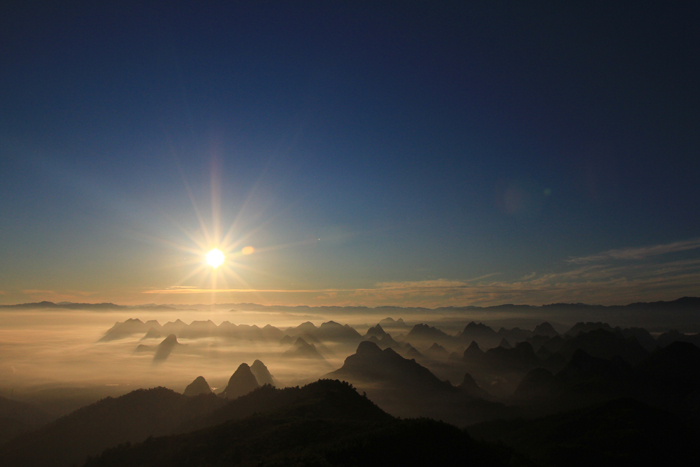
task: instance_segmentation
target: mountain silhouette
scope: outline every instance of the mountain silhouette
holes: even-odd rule
[[[316,346],[321,345],[321,341],[319,338],[312,334],[308,332],[304,332],[297,337],[300,338],[310,344],[314,344]],[[296,340],[292,341],[295,342]]]
[[[392,318],[389,317],[382,319],[378,324],[383,326],[385,328],[406,328],[408,327],[402,318],[397,319],[399,320],[395,320]]]
[[[688,342],[677,341],[653,353],[637,366],[640,370],[660,381],[672,382],[691,385],[700,385],[700,348]]]
[[[458,387],[461,391],[465,393],[471,397],[479,398],[483,398],[488,395],[487,391],[478,386],[478,385],[474,379],[469,373],[465,373],[462,383]]]
[[[612,330],[608,330],[601,327],[588,331],[580,331],[576,333],[570,333],[575,336],[565,341],[558,350],[564,357],[569,358],[574,354],[576,350],[583,350],[590,355],[596,357],[606,359],[611,359],[615,357],[619,357],[631,364],[636,364],[640,362],[648,356],[648,352],[644,349],[634,337],[625,338],[620,331]],[[600,323],[592,323],[597,326]]]
[[[381,345],[385,347],[395,347],[399,345],[398,342],[393,339],[391,335],[387,333],[379,339]]]
[[[280,345],[285,346],[291,345],[295,342],[295,338],[289,335],[285,335],[280,339],[279,343]]]
[[[195,380],[186,387],[182,395],[189,396],[195,396],[203,394],[213,394],[211,388],[203,376],[198,376]]]
[[[536,335],[527,340],[533,347],[536,353],[542,352],[542,357],[544,358],[559,351],[566,341],[559,335],[551,337],[540,335]]]
[[[354,328],[348,325],[342,325],[333,321],[322,323],[315,335],[318,338],[322,341],[341,342],[351,342],[353,343],[361,341],[362,337]]]
[[[346,383],[328,380],[321,380],[304,387],[279,390],[266,386],[236,400],[216,412],[220,416],[209,420],[208,428],[190,433],[151,439],[139,445],[115,447],[87,463],[86,467],[122,465],[144,465],[159,466],[182,465],[334,465],[342,466],[431,465],[472,465],[495,466],[504,465],[508,455],[474,441],[463,431],[444,423],[426,419],[412,420],[398,420],[388,415]]]
[[[558,336],[559,334],[549,322],[543,322],[535,327],[533,331],[534,334],[537,335],[551,337]]]
[[[300,335],[304,333],[309,333],[313,335],[318,329],[312,322],[307,321],[301,324],[296,327],[291,327],[286,330],[285,333],[291,336],[296,336]]]
[[[268,384],[272,386],[278,386],[278,385],[275,379],[271,374],[266,366],[261,361],[256,359],[253,364],[250,368],[258,383],[261,386]]]
[[[656,341],[657,345],[660,347],[665,347],[669,345],[674,342],[684,342],[691,343],[699,347],[700,347],[700,334],[687,335],[676,330],[671,330],[660,335]]]
[[[528,371],[538,366],[542,365],[542,361],[536,355],[531,345],[527,342],[520,342],[513,348],[498,347],[487,350],[481,360],[485,362],[493,369],[506,370]]]
[[[646,329],[637,327],[632,327],[623,329],[615,328],[626,338],[634,337],[638,342],[647,352],[651,352],[655,350],[659,345],[659,343]]]
[[[369,328],[365,335],[365,339],[369,337],[374,336],[378,339],[382,338],[386,333],[379,323],[375,326]]]
[[[462,332],[456,336],[461,340],[469,341],[474,340],[477,338],[491,338],[495,337],[496,333],[492,328],[486,325],[472,321],[473,322],[468,323]]]
[[[352,327],[348,325],[342,325],[333,321],[322,323],[318,328],[312,322],[306,322],[296,327],[291,327],[285,330],[284,333],[295,337],[299,337],[305,334],[311,335],[320,342],[356,343],[362,340],[362,336]]]
[[[499,347],[506,349],[512,349],[513,347],[504,337],[499,344],[498,348]]]
[[[87,456],[97,455],[105,449],[122,443],[142,441],[149,437],[167,434],[186,420],[196,416],[201,416],[221,406],[225,402],[214,396],[187,397],[165,388],[138,390],[117,398],[108,397],[62,417],[35,431],[25,433],[12,439],[0,447],[0,464],[4,467],[66,467],[74,464],[83,465]]]
[[[359,345],[355,354],[348,356],[341,368],[326,375],[325,377],[348,381],[363,391],[383,409],[394,415],[405,417],[426,416],[456,423],[466,423],[470,421],[487,419],[494,416],[507,416],[500,404],[490,404],[480,400],[476,402],[474,398],[456,388],[446,381],[442,381],[429,370],[412,359],[406,359],[390,348],[382,350],[375,344],[369,341],[363,341]]]
[[[698,395],[700,391],[700,348],[685,342],[676,342],[666,347],[657,350],[636,365],[632,365],[618,356],[608,359],[595,357],[580,349],[576,350],[568,364],[560,371],[554,374],[542,369],[534,369],[525,376],[515,392],[515,398],[541,404],[540,408],[546,411],[561,410],[623,397],[630,397],[660,409],[668,410],[679,415],[697,417],[700,413],[700,405]]]
[[[424,352],[425,355],[433,359],[442,360],[449,358],[449,352],[442,346],[437,343],[433,343],[431,347]]]
[[[574,326],[564,333],[567,336],[575,336],[582,332],[587,333],[598,330],[602,330],[610,332],[613,332],[614,330],[609,324],[601,322],[578,322]]]
[[[700,348],[688,342],[675,342],[654,352],[637,366],[635,368],[644,378],[648,388],[646,401],[654,405],[682,414],[690,413],[694,418],[700,418]]]
[[[462,358],[465,362],[475,362],[473,361],[479,362],[483,360],[485,353],[481,349],[479,345],[476,341],[472,341],[468,348],[464,352]]]
[[[508,329],[502,327],[496,334],[496,339],[505,339],[513,343],[517,343],[525,340],[533,336],[533,331],[527,330],[522,329],[517,327]],[[492,347],[495,341],[490,337],[487,342],[490,342]]]
[[[620,378],[631,371],[631,365],[620,359],[609,360],[592,356],[583,350],[577,349],[565,368],[560,371],[557,375],[560,380],[568,381],[595,378],[602,380],[610,380],[616,378]]]
[[[618,357],[610,360],[595,357],[590,355],[584,350],[578,349],[564,368],[552,376],[551,372],[542,368],[538,368],[531,371],[524,377],[515,391],[516,399],[536,401],[549,407],[546,412],[582,406],[622,397],[639,396],[643,388],[643,381],[630,364]]]
[[[435,342],[449,346],[453,345],[457,342],[454,337],[449,335],[437,328],[422,323],[414,325],[406,336],[405,340],[409,342],[414,343],[417,345],[429,345]]]
[[[162,334],[157,330],[153,327],[150,327],[145,335],[140,339],[141,341],[149,339],[157,339],[162,338]]]
[[[390,348],[382,350],[375,344],[369,341],[363,341],[358,346],[356,353],[347,357],[341,368],[328,374],[328,378],[369,383],[382,383],[401,388],[420,390],[433,390],[442,391],[453,389],[451,385],[440,380],[427,369],[413,360],[409,360],[403,357]]]
[[[549,370],[542,368],[536,368],[527,373],[518,386],[514,395],[516,399],[525,400],[530,400],[548,398],[553,395],[556,385],[555,375]]]
[[[139,334],[146,333],[150,327],[145,323],[138,319],[127,319],[124,323],[118,322],[114,324],[110,329],[106,331],[102,338],[100,338],[98,342],[107,342],[130,336],[134,334]]]
[[[456,339],[463,343],[474,341],[478,342],[480,346],[487,348],[494,347],[497,345],[501,338],[509,338],[514,340],[518,340],[516,336],[509,336],[504,333],[503,330],[498,334],[490,327],[486,325],[472,321],[459,333],[457,334]]]
[[[169,356],[173,350],[183,345],[179,343],[175,334],[169,334],[156,348],[155,353],[153,358],[153,362],[156,363],[165,361]]]
[[[695,445],[700,434],[696,425],[691,425],[684,419],[662,410],[656,409],[633,399],[623,398],[588,407],[535,419],[491,422],[486,422],[467,428],[468,432],[476,438],[510,447],[533,460],[536,466],[578,466],[663,465],[695,465],[697,461]]]
[[[325,360],[323,356],[319,352],[315,345],[307,342],[301,337],[298,337],[292,347],[283,353],[282,357],[289,358],[312,359],[317,360]]]
[[[201,429],[215,426],[230,420],[239,420],[252,415],[280,411],[290,415],[299,415],[312,414],[316,417],[327,419],[366,420],[385,420],[391,418],[375,404],[365,397],[359,395],[355,389],[349,384],[334,380],[322,379],[301,387],[297,386],[278,389],[268,385],[262,386],[245,395],[230,401],[226,405],[195,420],[189,425],[189,429]]]
[[[220,394],[223,397],[229,399],[234,399],[249,393],[260,386],[249,366],[245,363],[241,363],[229,380],[228,384]]]
[[[423,358],[423,355],[415,348],[409,344],[406,344],[406,348],[402,349],[402,353],[408,358],[414,358],[412,359],[419,358],[417,359]]]
[[[29,403],[18,401],[0,396],[0,444],[13,437],[44,425],[50,421],[52,417],[41,409]]]
[[[184,332],[186,332],[188,325],[180,319],[177,319],[173,322],[169,322],[165,323],[162,327],[162,332],[167,335],[171,334],[180,335]]]
[[[134,334],[148,333],[142,340],[153,337],[159,337],[163,335],[174,334],[182,338],[193,339],[216,337],[253,341],[278,341],[284,337],[284,332],[269,324],[262,328],[255,325],[235,325],[226,320],[218,326],[210,320],[204,321],[193,321],[188,324],[179,319],[173,322],[168,322],[161,326],[156,320],[150,320],[144,323],[137,319],[129,319],[122,323],[118,322],[104,334],[100,341],[105,342],[113,340],[126,338]]]
[[[194,338],[211,337],[218,334],[218,326],[210,320],[205,321],[193,321],[188,325],[182,327],[179,331],[178,335],[182,338]]]

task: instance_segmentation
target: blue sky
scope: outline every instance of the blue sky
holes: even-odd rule
[[[700,276],[700,174],[699,7],[691,2],[583,2],[579,3],[461,2],[212,2],[70,3],[23,2],[1,7],[0,32],[0,303],[43,300],[112,301],[119,303],[225,301],[291,304],[440,305],[571,302],[620,303],[697,295]],[[226,268],[215,271],[202,266],[203,253],[218,245],[227,251]],[[256,249],[252,255],[239,254],[246,245]]]

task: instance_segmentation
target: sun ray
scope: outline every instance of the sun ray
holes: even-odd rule
[[[206,242],[202,242],[199,238],[176,221],[171,217],[165,214],[166,218],[179,230],[197,245],[201,249],[206,248]]]
[[[178,165],[178,169],[180,172],[180,174],[196,216],[197,216],[200,226],[205,237],[207,243],[211,244],[212,240],[203,218],[197,204],[193,194],[189,185],[187,181],[183,169]]]
[[[173,287],[182,285],[184,282],[193,277],[199,274],[200,274],[206,270],[206,266],[202,264],[196,268],[180,280],[174,284],[173,283]]]
[[[246,289],[250,290],[256,290],[252,286],[239,275],[231,268],[227,268],[224,273],[229,273],[236,281],[243,285]],[[264,301],[264,297],[259,292],[255,291],[252,294],[259,299]]]

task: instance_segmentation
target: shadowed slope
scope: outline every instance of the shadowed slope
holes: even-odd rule
[[[439,380],[432,372],[415,361],[404,358],[390,348],[383,350],[370,341],[363,341],[358,347],[356,353],[346,358],[343,367],[325,376],[349,381],[363,391],[382,408],[394,415],[405,417],[425,416],[460,424],[491,418],[496,416],[507,417],[512,415],[501,405],[474,398],[468,391],[462,391],[447,382]]]
[[[172,352],[174,350],[183,345],[179,343],[175,334],[170,334],[157,346],[156,351],[154,355],[153,362],[156,363],[162,362],[166,360]]]
[[[266,366],[259,360],[255,360],[251,367],[251,371],[255,377],[259,385],[262,386],[268,384],[274,386],[278,386],[278,385],[275,379],[271,374]]]
[[[630,399],[618,399],[595,406],[536,419],[486,422],[468,428],[468,432],[476,438],[505,444],[521,452],[543,466],[566,466],[675,465],[695,465],[697,461],[694,447],[697,442],[698,430],[686,421],[665,411],[652,408],[640,402]]]
[[[225,389],[221,392],[221,396],[230,399],[234,399],[243,395],[247,394],[260,386],[250,368],[246,363],[242,363],[231,377]]]
[[[202,394],[213,394],[211,388],[207,382],[202,376],[198,376],[195,380],[186,387],[183,393],[183,395],[191,397],[192,396],[196,396]]]
[[[349,385],[338,381],[322,380],[300,388],[289,388],[278,390],[266,386],[231,403],[218,413],[250,407],[276,407],[241,420],[231,419],[215,426],[188,434],[154,439],[140,445],[115,448],[88,463],[86,467],[125,465],[171,466],[178,465],[216,466],[223,465],[351,465],[373,466],[402,465],[502,465],[497,455],[472,440],[464,432],[446,424],[430,420],[396,420],[383,412]]]
[[[4,397],[0,397],[0,444],[9,439],[20,434],[46,424],[51,420],[50,416],[39,408],[27,403],[10,399]]]
[[[221,406],[224,401],[214,396],[187,397],[162,387],[146,390],[138,390],[117,398],[107,398],[76,411],[55,421],[36,431],[23,434],[0,447],[0,464],[4,467],[41,467],[45,466],[59,467],[82,463],[88,455],[95,455],[107,448],[124,442],[139,442],[150,436],[155,436],[171,433],[173,428],[181,424],[184,420],[201,415]]]
[[[314,344],[309,343],[301,337],[298,337],[292,347],[283,353],[283,357],[287,358],[304,359],[325,360]]]
[[[369,341],[365,341],[360,343],[355,354],[347,357],[342,368],[328,374],[328,377],[337,378],[366,383],[382,383],[387,385],[419,391],[424,390],[445,391],[453,388],[450,384],[441,381],[427,369],[413,360],[408,360],[402,357],[390,348],[382,350],[375,344]]]

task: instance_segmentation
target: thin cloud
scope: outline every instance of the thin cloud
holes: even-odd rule
[[[670,300],[686,295],[697,295],[700,291],[700,258],[690,259],[650,263],[644,262],[605,264],[586,264],[560,271],[548,272],[534,272],[513,280],[493,280],[490,275],[467,280],[434,279],[428,280],[379,282],[370,287],[349,289],[266,289],[222,288],[214,289],[185,286],[146,290],[146,294],[182,295],[193,294],[230,294],[243,299],[247,293],[265,297],[264,301],[277,304],[288,304],[292,302],[309,305],[350,306],[390,306],[433,307],[474,305],[487,306],[507,303],[536,305],[561,302],[574,302],[612,304],[625,304],[631,301],[643,301]]]
[[[253,289],[231,288],[202,288],[191,286],[176,286],[171,288],[161,289],[151,289],[141,292],[147,294],[190,294],[219,293],[315,293],[338,292],[348,292],[348,289]]]
[[[467,283],[463,281],[448,280],[442,279],[435,280],[411,281],[382,282],[375,285],[379,288],[384,289],[429,289],[448,288],[463,287],[467,285]]]
[[[567,262],[575,264],[582,264],[614,260],[639,260],[671,253],[693,250],[700,248],[700,238],[691,240],[634,248],[616,249],[592,255],[574,258],[570,258]]]

